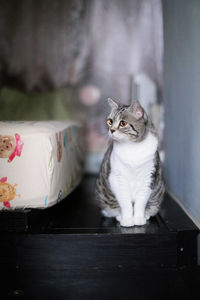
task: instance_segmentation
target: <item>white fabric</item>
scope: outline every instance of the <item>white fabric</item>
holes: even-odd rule
[[[74,187],[76,187],[80,180],[82,175],[83,163],[83,143],[81,130],[81,126],[73,122],[67,122],[50,121],[46,122],[0,122],[0,209],[29,208],[45,208],[54,204],[60,201],[68,195]]]

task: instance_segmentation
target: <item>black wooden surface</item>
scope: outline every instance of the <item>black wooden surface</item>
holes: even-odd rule
[[[92,233],[102,233],[109,234],[113,233],[118,234],[142,234],[172,232],[193,231],[197,232],[198,230],[194,223],[191,220],[170,196],[166,194],[165,197],[160,214],[149,220],[145,226],[136,226],[129,228],[120,227],[119,223],[113,218],[106,218],[102,217],[94,196],[95,177],[91,176],[86,176],[82,183],[71,195],[55,206],[42,210],[34,209],[30,209],[23,211],[17,211],[13,212],[7,211],[0,212],[0,231],[39,233],[71,233],[75,234]]]
[[[15,296],[27,299],[100,299],[136,299],[190,299],[198,299],[196,291],[200,281],[199,270],[196,266],[197,244],[197,228],[176,203],[167,194],[159,215],[149,221],[145,226],[128,228],[123,228],[113,219],[107,219],[101,216],[93,194],[95,178],[91,177],[86,177],[81,185],[66,199],[56,206],[43,210],[31,210],[24,212],[3,212],[0,216],[0,220],[2,224],[0,236],[0,285],[2,293],[0,299],[6,299]],[[15,230],[13,224],[5,228],[6,214],[8,215],[8,222],[14,218],[16,224],[18,219],[25,222],[20,221]]]
[[[19,264],[26,268],[42,266],[42,268],[51,268],[64,270],[75,269],[79,270],[88,268],[92,269],[112,271],[120,269],[118,268],[133,270],[142,267],[148,268],[155,267],[174,267],[177,265],[176,244],[176,235],[149,235],[145,236],[141,235],[107,235],[101,234],[95,235],[87,234],[89,235],[60,234],[54,235],[50,234],[32,235],[18,235],[16,240],[17,250],[17,260]]]
[[[168,270],[159,269],[148,271],[142,269],[135,272],[122,271],[114,272],[97,271],[88,272],[88,270],[82,270],[78,273],[73,271],[67,273],[59,270],[43,269],[36,271],[24,270],[19,270],[16,275],[9,268],[0,279],[4,285],[1,291],[1,299],[10,299],[17,294],[17,298],[30,299],[47,299],[88,300],[92,299],[103,300],[113,300],[124,299],[132,300],[136,299],[141,300],[199,300],[200,272],[199,268],[188,268],[183,270],[167,269]],[[11,283],[15,277],[15,285]],[[8,280],[4,281],[7,276]]]

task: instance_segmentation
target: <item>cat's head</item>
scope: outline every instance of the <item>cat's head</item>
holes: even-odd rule
[[[138,101],[134,101],[131,105],[120,105],[114,101],[110,98],[108,98],[108,103],[111,107],[111,111],[107,119],[107,123],[109,130],[109,134],[111,138],[115,140],[120,142],[129,141],[137,142],[142,140],[146,134],[147,128],[148,118],[146,113],[143,108]]]

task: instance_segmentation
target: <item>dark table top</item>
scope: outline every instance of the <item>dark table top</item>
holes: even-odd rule
[[[95,176],[87,176],[86,175],[80,186],[73,191],[68,197],[58,204],[45,210],[31,210],[30,217],[29,230],[33,232],[36,231],[58,233],[100,233],[131,234],[135,233],[140,234],[146,233],[153,234],[158,234],[171,231],[198,230],[197,228],[191,220],[171,197],[166,193],[160,212],[156,217],[152,218],[143,226],[136,226],[129,228],[121,227],[117,221],[113,218],[106,218],[102,216],[94,195],[94,190],[96,178]]]

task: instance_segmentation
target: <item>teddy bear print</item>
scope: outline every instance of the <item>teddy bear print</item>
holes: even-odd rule
[[[62,157],[62,137],[61,132],[57,133],[56,134],[57,148],[57,158],[58,162],[60,162]]]
[[[21,196],[16,194],[16,190],[17,184],[13,185],[7,183],[7,177],[4,177],[0,179],[0,202],[3,202],[3,205],[8,208],[10,208],[10,201],[15,199],[16,196],[19,197]]]
[[[6,136],[0,135],[0,158],[8,158],[8,162],[11,162],[15,157],[16,156],[20,156],[23,148],[24,143],[21,140],[20,136],[17,134],[14,135],[16,136]]]

